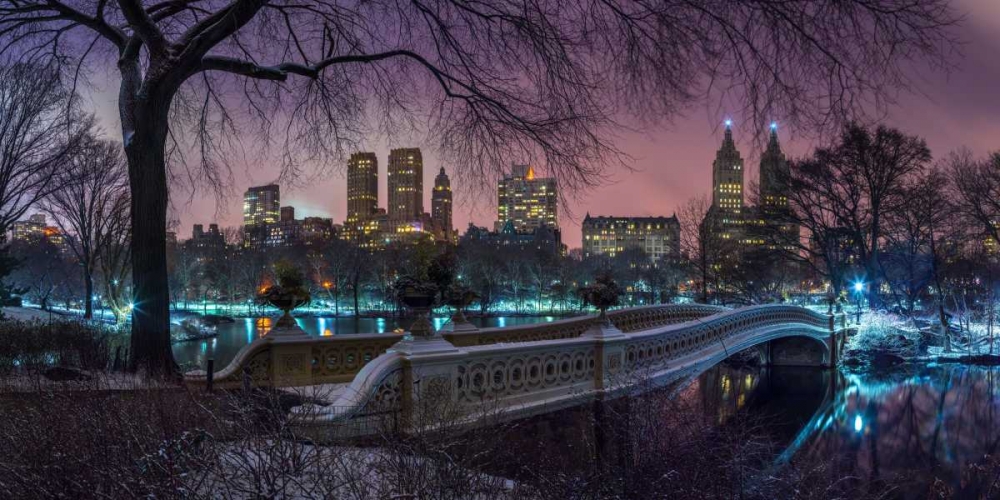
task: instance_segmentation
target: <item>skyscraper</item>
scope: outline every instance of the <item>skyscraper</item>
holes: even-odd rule
[[[716,210],[738,215],[743,209],[743,160],[733,140],[730,120],[726,120],[724,139],[713,163],[713,206]]]
[[[789,166],[778,142],[776,122],[770,125],[770,138],[766,149],[761,156],[760,165],[760,196],[759,205],[756,210],[758,223],[756,229],[761,234],[755,237],[751,234],[750,240],[775,248],[783,248],[791,252],[795,251],[800,239],[800,227],[789,220],[788,213],[788,187]]]
[[[530,232],[543,227],[558,229],[558,216],[557,212],[558,202],[557,186],[555,178],[537,178],[533,168],[528,165],[514,165],[510,176],[503,178],[498,184],[498,219],[494,230],[498,231],[510,220],[517,232]]]
[[[786,186],[789,167],[786,159],[779,145],[777,134],[777,123],[772,123],[770,129],[770,137],[767,148],[761,156],[760,165],[760,208],[766,213],[770,211],[786,209],[788,205]]]
[[[275,223],[279,221],[280,213],[280,199],[279,186],[274,184],[263,186],[251,187],[244,193],[244,203],[243,210],[244,226],[249,227]]]
[[[347,184],[347,222],[351,224],[368,219],[376,213],[378,208],[378,164],[376,154],[372,152],[353,153],[348,161]]]
[[[403,148],[390,150],[388,169],[388,214],[390,221],[394,226],[403,223],[418,221],[423,213],[423,170],[422,155],[419,148]]]
[[[432,220],[437,230],[441,232],[445,240],[451,241],[455,238],[453,237],[452,216],[453,212],[452,203],[452,193],[450,185],[450,180],[442,166],[439,173],[435,178],[435,184],[432,193]]]

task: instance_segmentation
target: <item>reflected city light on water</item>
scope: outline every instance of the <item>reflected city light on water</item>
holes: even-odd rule
[[[257,319],[255,323],[256,329],[256,335],[258,338],[262,337],[267,334],[270,330],[272,326],[272,322],[271,318],[267,317],[262,317]]]
[[[255,332],[254,319],[252,318],[246,318],[244,319],[246,338],[246,343],[250,343],[253,341]]]

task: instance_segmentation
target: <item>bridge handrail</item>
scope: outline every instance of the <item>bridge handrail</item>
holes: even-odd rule
[[[365,365],[379,357],[402,338],[401,334],[387,333],[383,334],[358,334],[335,336],[291,336],[287,337],[266,335],[242,347],[227,366],[214,374],[213,385],[220,388],[240,387],[248,376],[252,385],[278,385],[279,374],[275,372],[275,356],[284,356],[283,362],[293,362],[309,371],[308,380],[316,384],[352,382]],[[207,383],[205,371],[197,370],[184,374],[184,382],[191,385],[199,385]],[[302,385],[286,378],[281,385]],[[276,346],[281,352],[275,352]]]
[[[514,326],[485,328],[474,331],[450,332],[443,332],[442,336],[457,347],[503,343],[565,339],[578,337],[599,321],[597,314],[548,322]],[[607,316],[619,329],[626,333],[666,324],[680,323],[722,312],[730,309],[722,306],[699,304],[659,304],[608,311]]]
[[[383,354],[402,338],[399,334],[359,334],[324,336],[307,336],[281,337],[266,335],[244,346],[227,366],[214,374],[213,385],[220,388],[241,387],[246,376],[253,385],[311,385],[352,382],[366,365]],[[544,340],[564,339],[578,337],[599,320],[595,314],[543,323],[481,329],[476,331],[443,333],[443,337],[459,347]],[[662,304],[610,311],[608,315],[615,323],[623,325],[625,331],[634,331],[653,325],[671,324],[724,311],[724,307],[699,304]],[[206,374],[199,370],[185,374],[184,381],[190,385],[206,385]],[[295,371],[304,372],[294,376],[280,373],[288,371],[290,364],[295,364]]]

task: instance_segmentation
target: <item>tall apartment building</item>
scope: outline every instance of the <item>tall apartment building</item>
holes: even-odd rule
[[[244,194],[243,214],[244,230],[244,247],[256,248],[268,245],[272,225],[279,223],[281,217],[280,208],[280,193],[279,186],[275,184],[251,187]]]
[[[511,221],[516,231],[523,232],[531,232],[543,227],[558,229],[558,201],[557,184],[554,178],[537,178],[532,166],[526,165],[514,165],[510,175],[502,179],[498,184],[498,215],[495,230],[500,231],[507,221]]]
[[[391,149],[388,164],[388,216],[391,222],[406,223],[419,220],[423,212],[423,163],[420,148]]]
[[[787,190],[787,180],[789,173],[789,165],[779,145],[777,134],[777,123],[772,123],[770,127],[770,138],[766,149],[760,158],[760,197],[759,204],[765,212],[788,209]]]
[[[250,187],[244,194],[243,218],[244,226],[255,226],[274,223],[278,222],[280,218],[280,197],[279,186],[274,184],[264,186]]]
[[[739,214],[742,210],[744,201],[743,197],[744,181],[743,167],[744,163],[742,158],[736,147],[732,136],[731,121],[726,120],[724,139],[713,163],[713,207],[717,210],[734,214]]]
[[[431,203],[432,207],[431,217],[436,231],[440,232],[443,237],[446,241],[454,241],[453,218],[452,192],[449,178],[442,167],[439,173],[435,178],[435,182],[432,194],[432,199]]]
[[[347,178],[347,222],[352,223],[365,220],[373,216],[378,211],[378,162],[375,152],[361,152],[352,154],[348,161]]]
[[[588,213],[582,223],[582,247],[584,257],[603,256],[613,257],[627,249],[636,248],[643,250],[653,261],[676,260],[680,258],[680,224],[676,216],[666,217],[593,217]]]

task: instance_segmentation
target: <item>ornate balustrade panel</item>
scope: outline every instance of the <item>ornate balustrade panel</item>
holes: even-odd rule
[[[255,386],[301,386],[352,382],[365,365],[383,354],[401,339],[401,334],[364,334],[360,335],[275,337],[268,335],[244,346],[226,368],[215,374],[213,384],[220,388],[235,388],[248,383]],[[198,386],[206,384],[206,375],[202,370],[185,374],[185,383]]]
[[[516,399],[520,398],[535,399],[541,394],[549,393],[564,394],[592,389],[597,364],[596,349],[592,342],[575,341],[554,346],[547,342],[537,342],[515,345],[499,349],[470,348],[466,350],[468,356],[456,364],[452,373],[454,394],[457,402],[475,404],[487,400]]]

